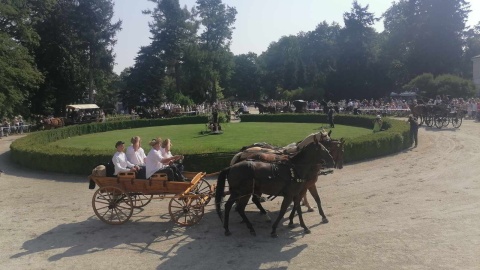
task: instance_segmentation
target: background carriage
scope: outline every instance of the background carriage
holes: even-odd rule
[[[66,106],[66,114],[64,122],[65,125],[82,124],[86,123],[99,122],[101,119],[101,111],[98,105],[94,104],[73,104]]]
[[[462,120],[465,115],[464,111],[455,107],[451,107],[446,105],[434,105],[428,104],[426,105],[419,105],[415,106],[412,111],[419,121],[419,125],[424,123],[429,127],[434,126],[438,128],[446,127],[450,124],[455,128],[459,128],[461,125],[463,120]]]
[[[153,199],[166,199],[170,198],[169,207],[169,213],[172,221],[181,226],[190,226],[198,223],[202,218],[204,214],[204,208],[209,202],[213,194],[213,187],[204,178],[207,173],[201,172],[184,172],[184,176],[192,181],[188,182],[182,182],[168,181],[167,175],[162,173],[152,175],[151,179],[136,179],[133,172],[121,173],[116,177],[111,177],[90,175],[89,179],[99,187],[95,192],[92,198],[92,207],[97,217],[105,223],[116,225],[125,223],[131,218],[134,209],[143,207],[150,203]]]

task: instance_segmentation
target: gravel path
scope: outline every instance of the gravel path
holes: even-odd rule
[[[169,221],[168,201],[155,201],[140,211],[136,211],[130,221],[120,226],[107,225],[99,221],[92,211],[91,202],[94,191],[90,191],[85,177],[25,170],[9,163],[9,146],[15,136],[0,139],[0,168],[7,172],[0,177],[0,211],[1,215],[0,264],[2,269],[211,269],[466,269],[480,269],[480,123],[465,121],[460,129],[421,129],[419,133],[419,147],[379,159],[348,165],[331,175],[322,176],[317,185],[330,223],[321,225],[318,213],[306,213],[304,217],[313,234],[304,235],[301,228],[289,229],[286,221],[278,228],[279,238],[270,239],[270,225],[259,216],[253,206],[249,205],[247,214],[255,226],[257,237],[252,237],[236,213],[232,215],[231,228],[233,236],[225,237],[212,203],[206,207],[204,218],[198,225],[186,228],[178,227]],[[280,207],[281,199],[263,204],[275,216]]]

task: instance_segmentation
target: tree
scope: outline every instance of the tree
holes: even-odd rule
[[[42,81],[43,77],[37,68],[31,53],[31,50],[37,46],[39,38],[34,29],[34,25],[43,14],[43,9],[47,3],[47,1],[40,3],[36,1],[20,0],[8,0],[0,2],[0,102],[2,105],[0,109],[0,116],[11,116],[18,113],[29,114],[29,93],[34,91]]]
[[[0,116],[11,116],[20,113],[28,113],[28,101],[27,99],[29,91],[33,91],[43,79],[41,73],[36,69],[33,57],[28,52],[26,48],[14,40],[8,35],[0,31],[0,104],[3,104],[0,108]]]
[[[266,94],[268,98],[275,99],[279,98],[279,93],[277,89],[293,90],[304,85],[306,80],[305,67],[301,57],[301,45],[303,36],[291,36],[282,36],[279,41],[271,43],[266,51],[260,57],[261,66],[264,70],[263,85]]]
[[[199,84],[207,86],[203,90],[205,93],[210,91],[212,95],[210,102],[215,102],[221,93],[221,84],[225,85],[230,78],[233,67],[233,56],[230,52],[229,48],[233,30],[233,26],[237,12],[235,8],[227,6],[220,0],[196,0],[197,6],[195,10],[195,14],[198,18],[204,30],[200,35],[199,39],[200,49],[205,51],[206,61],[203,67],[205,77],[201,78],[206,82]]]
[[[469,4],[464,0],[408,0],[407,16],[409,22],[408,27],[408,42],[407,44],[409,52],[407,62],[408,70],[415,76],[427,72],[437,75],[449,73],[454,74],[459,74],[461,69],[462,50],[463,42],[462,37],[469,11]]]
[[[409,90],[418,90],[423,97],[433,98],[437,95],[448,95],[454,98],[458,98],[473,97],[475,94],[475,88],[472,81],[450,74],[446,74],[440,75],[434,78],[433,74],[427,73],[416,77],[410,81],[407,85],[404,86],[404,89]]]
[[[480,54],[480,23],[473,27],[468,29],[465,33],[465,46],[463,58],[462,69],[462,77],[467,78],[473,78],[472,58]]]
[[[235,64],[234,71],[230,81],[230,91],[232,92],[226,93],[230,96],[232,96],[239,100],[259,100],[261,97],[261,80],[259,67],[257,61],[257,55],[254,53],[248,53],[234,56],[234,60]]]
[[[147,10],[142,13],[152,15],[153,22],[149,24],[152,37],[152,49],[156,51],[166,64],[167,68],[166,75],[173,78],[174,85],[173,86],[177,93],[182,93],[182,79],[181,68],[184,58],[186,47],[196,42],[196,34],[198,27],[198,23],[194,21],[191,14],[185,6],[182,10],[178,0],[148,0],[157,4],[154,10]]]
[[[95,101],[95,92],[107,91],[106,87],[109,83],[102,80],[109,80],[113,71],[114,58],[113,47],[116,43],[115,35],[121,28],[121,21],[112,23],[113,13],[113,0],[80,0],[74,14],[72,14],[74,26],[78,32],[78,37],[81,41],[79,46],[85,56],[82,60],[86,61],[88,69],[88,101],[92,103]]]
[[[337,63],[337,68],[336,72],[328,77],[328,86],[331,98],[337,99],[373,97],[378,97],[383,95],[383,87],[376,85],[376,77],[383,74],[375,74],[379,70],[376,66],[376,45],[377,35],[372,26],[375,21],[374,14],[368,11],[369,6],[362,7],[357,1],[354,1],[351,11],[343,14],[345,26],[340,32],[339,41],[339,49],[340,51]]]
[[[165,86],[164,81],[166,68],[167,64],[157,53],[155,49],[150,45],[141,48],[139,53],[135,60],[135,64],[129,71],[128,69],[129,75],[122,74],[122,77],[125,77],[125,88],[121,90],[120,95],[124,106],[132,108],[136,106],[157,106],[162,102],[166,101],[166,92],[162,85]]]
[[[43,22],[39,23],[36,28],[41,38],[40,46],[36,50],[36,61],[40,69],[45,75],[45,82],[31,98],[35,101],[33,106],[36,112],[44,113],[45,107],[58,115],[63,115],[66,105],[70,103],[76,103],[93,102],[95,94],[105,96],[108,92],[113,76],[113,66],[114,60],[113,47],[116,42],[114,38],[116,33],[120,28],[121,21],[111,24],[113,13],[113,2],[109,0],[80,0],[76,1],[70,0],[58,0]]]

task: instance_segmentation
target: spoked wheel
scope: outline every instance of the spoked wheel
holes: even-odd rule
[[[129,220],[133,213],[132,201],[130,197],[124,191],[119,188],[115,187],[102,187],[97,190],[94,194],[92,200],[92,206],[97,217],[104,222],[108,224],[117,225],[123,224]]]
[[[425,124],[429,127],[432,127],[434,123],[433,118],[431,115],[427,115],[424,120]]]
[[[454,128],[459,128],[461,126],[462,122],[462,118],[456,116],[452,118],[451,117],[451,122]]]
[[[448,118],[443,116],[435,116],[434,121],[436,127],[440,129],[441,128],[447,125],[448,125]]]
[[[191,190],[192,193],[198,195],[203,195],[204,205],[206,205],[210,202],[212,193],[211,185],[204,179],[203,178],[197,183],[196,187]]]
[[[417,119],[419,120],[417,120],[418,122],[419,127],[420,126],[424,124],[424,116],[420,115],[419,115]]]
[[[179,194],[172,198],[169,204],[169,211],[172,221],[182,226],[191,226],[196,224],[203,218],[204,212],[204,199],[200,196],[196,196]]]
[[[135,208],[141,208],[145,206],[150,203],[153,197],[153,195],[144,195],[140,193],[129,193],[132,203],[132,207]]]

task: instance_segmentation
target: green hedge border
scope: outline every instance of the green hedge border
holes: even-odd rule
[[[28,168],[56,172],[88,175],[96,165],[107,162],[112,156],[111,151],[103,151],[88,149],[52,148],[49,143],[59,140],[81,135],[108,131],[156,126],[192,124],[202,124],[208,122],[208,116],[186,116],[177,118],[163,119],[123,121],[70,126],[59,129],[36,132],[13,142],[11,146],[11,158],[15,163]],[[345,163],[378,157],[398,152],[411,146],[409,134],[409,126],[403,121],[386,118],[383,124],[384,131],[369,135],[361,136],[347,141],[345,145]],[[190,171],[199,171],[214,172],[223,168],[228,164],[235,153],[213,153],[209,154],[189,155],[185,157],[185,161]],[[326,114],[273,114],[271,115],[242,115],[241,122],[284,122],[327,123]],[[335,122],[339,124],[368,128],[373,128],[373,117],[365,116],[339,115],[335,117]]]

